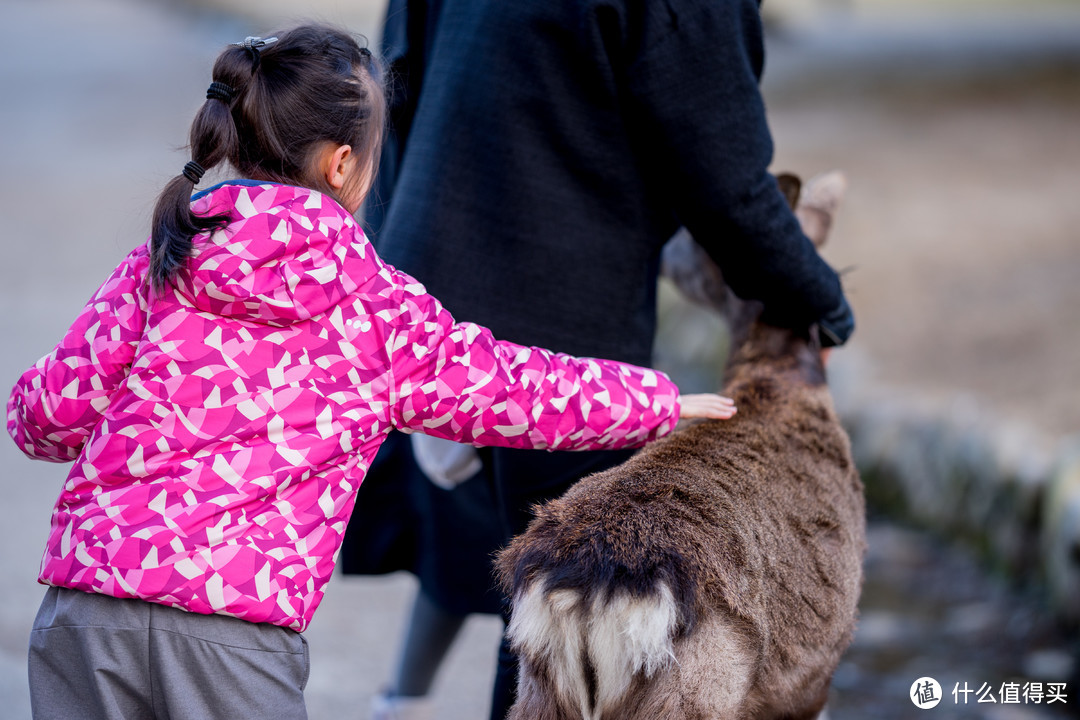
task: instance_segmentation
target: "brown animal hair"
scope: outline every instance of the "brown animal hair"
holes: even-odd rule
[[[728,363],[724,392],[735,399],[739,412],[732,420],[696,422],[647,447],[618,468],[584,478],[561,497],[537,508],[534,522],[498,557],[497,570],[504,589],[514,602],[509,634],[521,661],[518,698],[508,720],[718,720],[815,717],[825,704],[831,675],[852,637],[861,585],[865,527],[862,485],[851,458],[849,441],[833,409],[814,329],[787,330],[758,323],[759,309],[714,286],[706,294],[721,301],[733,326],[735,351]],[[690,267],[704,262],[703,250]]]
[[[277,41],[255,49],[234,45],[221,52],[213,66],[211,91],[195,117],[188,135],[192,161],[206,171],[226,161],[245,178],[304,186],[336,196],[314,166],[315,152],[328,143],[351,146],[358,159],[377,158],[385,121],[385,98],[374,58],[348,33],[327,25],[307,24],[277,34]],[[197,177],[185,172],[171,179],[158,198],[152,218],[150,280],[157,289],[169,284],[193,250],[193,236],[224,225],[228,219],[226,215],[200,216],[191,211],[190,198]]]

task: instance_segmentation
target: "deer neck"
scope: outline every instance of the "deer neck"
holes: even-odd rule
[[[811,333],[770,326],[760,322],[753,322],[740,332],[744,333],[741,343],[738,337],[725,371],[725,387],[731,389],[753,382],[761,378],[768,378],[797,386],[817,388],[826,384],[825,372],[817,342],[811,338]]]

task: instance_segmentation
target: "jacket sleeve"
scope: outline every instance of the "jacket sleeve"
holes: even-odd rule
[[[679,415],[678,389],[665,375],[653,370],[606,360],[580,358],[496,340],[488,329],[472,323],[458,323],[416,280],[396,272],[402,299],[396,330],[392,336],[392,421],[397,428],[476,445],[559,450],[609,449],[640,446],[673,430]]]
[[[128,256],[98,290],[53,351],[41,359],[18,379],[9,399],[7,417],[8,432],[21,450],[32,458],[65,463],[77,458],[89,435],[99,422],[115,390],[127,375],[144,325],[145,312],[141,269],[144,253],[138,250]]]
[[[756,0],[666,0],[655,5],[640,34],[624,79],[635,128],[649,157],[648,162],[665,181],[677,218],[720,266],[726,281],[738,296],[763,301],[766,319],[781,325],[808,325],[837,311],[845,301],[838,276],[817,253],[789,207],[769,169],[773,156],[773,143],[759,86],[764,57],[760,12]]]

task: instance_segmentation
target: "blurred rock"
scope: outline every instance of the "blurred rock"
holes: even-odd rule
[[[942,626],[942,630],[945,634],[958,636],[975,635],[995,629],[1000,624],[1000,616],[996,606],[986,602],[976,602],[949,608]]]
[[[1022,666],[1024,674],[1028,677],[1035,678],[1045,682],[1066,682],[1073,678],[1076,671],[1076,661],[1073,656],[1062,650],[1053,649],[1033,652],[1024,657]]]
[[[867,363],[857,359],[850,365],[836,361],[829,371],[838,409],[851,435],[854,455],[864,476],[870,508],[967,541],[989,565],[1023,584],[1050,589],[1056,614],[1072,623],[1080,619],[1080,482],[1080,448],[1066,452],[1055,448],[1029,426],[996,416],[973,396],[955,395],[944,397],[882,386],[867,369]]]
[[[1066,619],[1075,624],[1080,622],[1080,446],[1068,452],[1059,469],[1049,483],[1042,507],[1043,514],[1042,541],[1044,570],[1051,594]]]

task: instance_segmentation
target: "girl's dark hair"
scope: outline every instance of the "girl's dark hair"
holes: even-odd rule
[[[384,94],[372,56],[350,34],[330,26],[306,25],[278,34],[278,40],[261,48],[231,46],[220,54],[213,67],[211,92],[196,116],[190,130],[191,160],[207,170],[227,161],[245,178],[305,186],[335,196],[316,166],[316,152],[327,143],[350,145],[359,161],[370,157],[377,163],[385,119]],[[186,172],[170,180],[159,197],[152,218],[150,280],[157,290],[172,282],[192,252],[194,235],[228,224],[229,215],[200,216],[191,211],[190,200],[195,182]],[[217,83],[227,86],[223,93]]]

